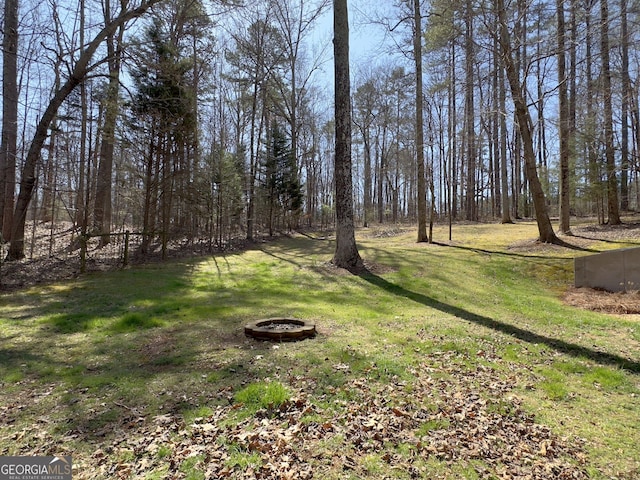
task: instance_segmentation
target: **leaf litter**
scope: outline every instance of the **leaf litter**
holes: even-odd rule
[[[316,378],[287,372],[279,375],[294,395],[280,406],[261,410],[252,415],[238,416],[245,406],[233,402],[215,407],[210,414],[186,423],[182,415],[173,412],[147,418],[135,409],[125,409],[116,431],[100,440],[92,439],[95,449],[89,457],[74,455],[74,478],[134,479],[145,478],[155,471],[170,479],[188,478],[183,465],[187,462],[207,478],[226,479],[319,479],[352,475],[362,479],[369,474],[363,458],[374,454],[395,475],[376,478],[447,478],[429,470],[430,460],[450,467],[463,466],[474,469],[479,478],[546,480],[586,479],[586,456],[582,439],[560,437],[524,410],[513,389],[529,373],[483,351],[477,352],[478,361],[470,364],[469,353],[446,351],[424,354],[420,365],[410,368],[411,380],[403,380],[393,375],[388,381],[378,381],[385,372],[374,363],[360,375],[353,375],[340,364],[335,367],[345,375],[345,384],[320,390]],[[56,439],[43,428],[13,433],[13,441],[21,445],[20,454],[50,454],[69,440],[81,440],[84,432],[72,431]],[[5,420],[11,416],[10,405],[3,407]],[[502,362],[499,372],[491,362]],[[9,438],[2,438],[1,443],[6,445]],[[7,423],[0,421],[3,431]]]

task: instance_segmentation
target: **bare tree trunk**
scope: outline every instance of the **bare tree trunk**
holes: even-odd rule
[[[521,138],[524,153],[525,171],[531,190],[533,199],[539,233],[539,241],[546,243],[557,243],[558,240],[554,232],[549,218],[545,196],[536,169],[535,153],[533,148],[532,123],[525,99],[523,89],[516,66],[513,60],[510,37],[503,0],[497,0],[496,7],[499,15],[500,31],[500,45],[507,78],[510,86],[515,109],[515,113]]]
[[[334,0],[333,4],[334,14],[334,60],[335,90],[335,166],[334,170],[336,194],[336,248],[332,262],[337,266],[342,268],[353,269],[361,268],[363,263],[356,246],[353,215],[351,141],[351,112],[349,58],[349,31],[347,7],[347,0]]]
[[[157,168],[154,178],[154,166],[156,157],[158,156],[156,144],[157,139],[156,136],[155,126],[152,120],[152,125],[150,133],[150,143],[147,155],[145,169],[145,193],[143,211],[143,237],[140,249],[142,255],[146,255],[150,248],[152,237],[155,231],[155,211],[154,206],[157,189],[158,179]]]
[[[601,46],[602,72],[603,93],[604,127],[605,157],[606,158],[608,210],[608,221],[610,225],[617,225],[621,224],[618,201],[618,182],[616,172],[614,144],[611,77],[610,64],[608,0],[600,0]]]
[[[570,183],[572,183],[576,176],[577,141],[577,129],[576,125],[577,119],[576,112],[577,90],[577,65],[578,31],[576,13],[578,6],[578,0],[570,0],[570,27],[569,50],[569,93],[568,105],[569,113],[569,169]],[[571,190],[572,201],[575,201],[575,188]]]
[[[18,23],[18,0],[5,0],[4,11],[3,64],[3,78],[2,97],[3,105],[2,128],[0,147],[0,236],[3,241],[11,241],[11,231],[15,194],[17,143],[17,122],[18,100],[17,69]]]
[[[585,104],[586,117],[585,121],[586,153],[588,168],[588,176],[590,199],[596,203],[598,212],[598,219],[599,223],[605,223],[599,207],[602,194],[600,175],[597,159],[596,134],[596,117],[594,109],[594,80],[592,70],[592,36],[591,15],[592,3],[588,3],[585,9],[585,69],[586,95]]]
[[[621,30],[621,47],[622,63],[621,67],[622,85],[621,126],[621,210],[626,212],[629,208],[629,131],[628,127],[629,117],[629,100],[631,96],[631,82],[629,72],[629,39],[627,15],[627,0],[620,0]]]
[[[107,36],[111,35],[122,25],[129,21],[142,15],[154,4],[160,0],[146,0],[137,8],[121,12],[119,16],[100,30],[79,57],[66,81],[54,94],[38,122],[26,156],[21,176],[20,189],[14,212],[11,233],[11,242],[7,256],[7,260],[17,260],[24,257],[24,235],[27,212],[32,196],[36,179],[35,172],[42,148],[47,136],[47,129],[55,117],[58,110],[68,96],[85,78],[87,74],[92,67],[89,63],[97,49]]]
[[[162,259],[165,260],[167,256],[167,250],[169,237],[171,233],[170,228],[170,223],[173,200],[174,181],[174,177],[172,169],[172,160],[171,156],[172,150],[172,136],[168,133],[170,128],[162,124],[163,133],[160,147],[159,170],[161,173],[161,177],[159,181],[160,193],[160,208],[161,240],[161,251]]]
[[[47,161],[43,168],[42,200],[39,218],[42,222],[53,222],[55,218],[54,209],[55,181],[55,173],[56,169],[54,165],[56,161],[55,154],[56,149],[57,133],[56,124],[54,119],[46,151],[47,151]],[[34,215],[34,221],[38,218]]]
[[[97,234],[101,235],[100,240],[100,246],[104,246],[110,243],[112,191],[112,181],[115,135],[115,129],[119,106],[120,62],[122,40],[124,31],[121,27],[117,39],[114,33],[106,37],[109,72],[109,79],[105,101],[105,115],[100,152],[100,160],[98,168],[93,226]],[[105,1],[105,24],[110,23],[110,0]]]
[[[374,106],[377,102],[375,91],[375,85],[373,80],[369,80],[359,87],[357,93],[353,96],[358,105],[353,109],[358,115],[354,120],[354,124],[358,129],[362,138],[363,146],[363,186],[364,190],[363,195],[363,226],[368,227],[373,214],[373,199],[372,192],[373,188],[372,169],[372,137],[371,128],[375,117],[374,112]]]
[[[509,197],[508,168],[507,149],[506,99],[506,88],[503,68],[499,68],[498,83],[500,126],[500,145],[499,149],[501,177],[501,223],[506,224],[513,223],[511,216]],[[496,42],[496,57],[498,53],[499,42]]]
[[[639,101],[637,89],[631,89],[629,92],[629,96],[628,100],[630,109],[629,114],[631,121],[631,133],[632,139],[631,141],[633,153],[633,174],[636,193],[635,197],[635,209],[637,210],[640,206],[640,187],[638,165],[638,157],[640,153],[640,113],[638,101]]]
[[[377,198],[377,209],[378,223],[382,224],[384,221],[384,200],[383,189],[385,173],[386,169],[385,160],[385,153],[384,149],[376,148],[377,166],[377,180],[376,184]],[[379,143],[379,137],[378,140]]]
[[[417,164],[417,207],[418,223],[417,242],[424,242],[429,240],[427,233],[427,219],[426,182],[424,150],[423,97],[422,47],[422,21],[420,9],[420,0],[414,0],[414,27],[413,50],[416,72],[416,142]]]
[[[369,125],[366,125],[363,130],[364,154],[364,222],[364,227],[368,227],[369,219],[372,212],[372,169],[371,146],[371,138],[369,127]]]
[[[550,183],[549,178],[549,171],[546,152],[546,137],[545,114],[544,110],[545,106],[546,96],[544,93],[544,80],[543,63],[545,58],[542,54],[542,47],[541,42],[536,42],[536,69],[537,97],[536,105],[537,109],[537,151],[538,165],[542,170],[543,182],[543,186],[548,189]],[[543,27],[539,21],[537,27],[537,36],[542,39],[542,31]],[[540,4],[540,10],[542,10],[542,4]],[[539,17],[543,14],[538,12]]]
[[[256,126],[258,110],[258,96],[261,91],[260,82],[264,81],[264,73],[256,68],[252,91],[252,103],[250,119],[249,171],[247,182],[248,184],[246,189],[248,197],[246,239],[252,241],[254,237],[255,223],[255,186],[258,167],[258,156],[255,146],[257,142]],[[264,114],[265,102],[263,101],[263,109],[261,123]],[[262,91],[264,101],[265,99],[264,91]],[[257,135],[261,134],[260,130]]]
[[[568,91],[566,71],[565,42],[564,0],[556,0],[557,32],[557,46],[558,76],[559,88],[558,92],[559,102],[559,135],[560,143],[559,147],[560,179],[560,231],[564,234],[570,234],[570,199],[569,164],[570,149],[569,136],[569,120]]]
[[[501,174],[502,174],[500,158],[500,137],[499,128],[501,113],[499,99],[500,99],[499,90],[499,70],[501,70],[498,57],[498,49],[497,40],[494,36],[493,43],[494,50],[492,53],[492,65],[493,69],[491,82],[492,82],[492,103],[491,136],[493,173],[492,182],[493,203],[492,201],[493,216],[497,217],[499,212],[501,212],[502,204]]]
[[[472,4],[471,0],[467,0],[465,10],[465,22],[466,26],[465,39],[465,126],[466,152],[467,167],[466,184],[466,198],[465,207],[467,220],[476,221],[478,218],[478,212],[476,200],[476,145],[475,122],[474,79],[474,72],[473,74],[474,63],[473,17]]]
[[[637,95],[632,89],[630,101],[630,114],[632,125],[632,142],[635,160],[633,172],[634,174],[634,181],[636,188],[636,193],[635,208],[637,209],[640,204],[640,197],[639,174],[637,166],[638,164],[637,158],[640,151],[640,114]]]
[[[86,169],[88,164],[86,147],[87,141],[88,105],[87,98],[87,86],[84,81],[80,86],[81,117],[80,148],[79,154],[80,158],[79,165],[78,189],[76,199],[76,206],[75,225],[81,225],[82,235],[86,234],[86,224],[85,205],[86,201],[85,196],[85,191]],[[84,48],[85,36],[84,30],[85,28],[85,4],[84,0],[80,0],[80,24],[79,39],[82,53]]]
[[[449,240],[452,240],[452,225],[453,221],[457,216],[457,172],[456,168],[457,160],[457,112],[456,93],[455,70],[455,44],[451,41],[450,50],[450,64],[448,70],[448,81],[449,85],[448,100],[448,131],[449,153],[449,170],[447,175],[449,186],[448,200]]]

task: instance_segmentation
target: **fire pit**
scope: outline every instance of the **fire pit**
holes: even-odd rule
[[[270,318],[254,321],[246,325],[244,329],[246,335],[260,340],[287,341],[301,340],[315,336],[316,332],[315,324],[307,322],[302,320],[289,318]]]

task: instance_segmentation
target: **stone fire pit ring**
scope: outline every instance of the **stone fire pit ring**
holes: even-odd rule
[[[258,320],[246,324],[244,328],[245,335],[261,340],[282,341],[295,341],[313,337],[316,335],[316,331],[315,324],[300,319],[276,317]]]

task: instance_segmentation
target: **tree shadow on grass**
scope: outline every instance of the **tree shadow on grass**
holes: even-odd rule
[[[574,234],[573,237],[596,242],[615,244],[625,244],[629,246],[625,247],[619,247],[622,248],[632,248],[640,246],[640,242],[634,242],[627,239],[623,241],[617,240],[611,240],[603,238],[594,238],[584,235]]]
[[[373,285],[395,295],[403,297],[426,306],[457,317],[461,319],[514,337],[525,342],[535,344],[543,344],[562,353],[575,357],[588,358],[600,364],[618,367],[637,374],[640,373],[640,363],[636,361],[614,354],[597,350],[562,340],[535,333],[525,329],[484,316],[476,314],[462,308],[447,304],[419,293],[408,290],[368,271],[364,270],[356,273],[359,277]]]
[[[516,252],[483,249],[474,247],[437,242],[431,242],[435,245],[443,247],[452,248],[490,255],[499,255],[509,257],[514,257],[528,259],[552,259],[556,260],[563,257],[545,255],[527,254]],[[570,250],[573,250],[590,253],[601,253],[601,250],[600,250],[573,245],[564,241],[560,240],[561,243],[555,243],[554,245],[566,248]]]

